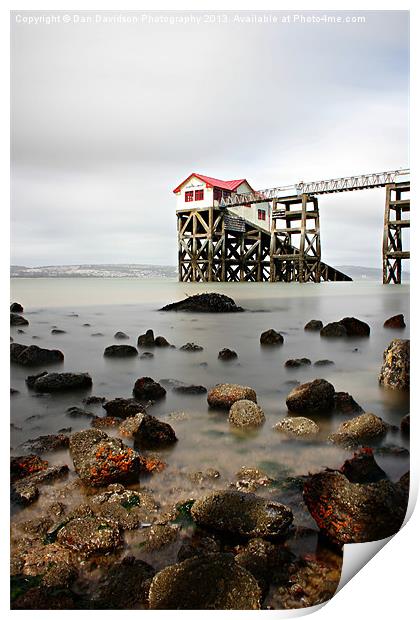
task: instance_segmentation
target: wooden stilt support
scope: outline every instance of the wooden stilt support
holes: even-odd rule
[[[410,258],[410,251],[403,251],[403,240],[402,229],[410,227],[410,221],[409,217],[410,209],[410,200],[409,196],[410,188],[410,182],[386,184],[386,195],[384,221],[383,244],[383,283],[386,284],[392,283],[401,284],[402,278],[402,261]]]

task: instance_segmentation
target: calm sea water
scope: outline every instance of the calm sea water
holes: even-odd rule
[[[328,379],[338,390],[349,392],[366,411],[370,411],[397,425],[408,410],[408,396],[382,389],[377,382],[384,349],[393,337],[409,338],[409,285],[389,286],[368,282],[311,284],[186,284],[165,280],[154,281],[129,279],[11,279],[11,299],[22,303],[30,324],[21,335],[12,327],[12,336],[16,342],[62,349],[66,362],[48,370],[89,372],[93,379],[92,394],[108,398],[130,397],[135,380],[141,376],[150,376],[157,380],[172,379],[211,387],[221,381],[253,386],[266,416],[266,424],[254,432],[238,432],[229,427],[226,413],[209,411],[205,395],[181,396],[168,389],[166,398],[152,407],[152,414],[171,423],[180,439],[174,447],[161,453],[168,466],[164,472],[149,479],[147,484],[165,504],[198,494],[188,474],[211,467],[218,469],[222,477],[210,484],[225,487],[236,480],[236,473],[242,466],[267,468],[270,474],[299,475],[325,467],[338,467],[349,453],[329,444],[325,439],[345,418],[339,415],[319,419],[322,431],[315,442],[295,442],[273,430],[273,425],[287,414],[285,399],[294,382],[304,382],[318,377]],[[86,393],[35,396],[25,385],[25,377],[33,371],[13,366],[11,372],[11,386],[20,391],[12,398],[11,419],[13,424],[11,435],[12,452],[18,454],[24,440],[71,426],[73,431],[88,427],[89,420],[69,418],[65,410],[71,406],[81,406]],[[248,311],[240,314],[199,314],[158,312],[161,306],[190,294],[205,291],[227,293]],[[136,344],[138,335],[150,328],[168,339],[177,348],[156,350],[152,360],[136,358],[117,360],[102,357],[105,347],[118,342]],[[345,316],[355,316],[369,323],[372,335],[366,339],[321,339],[318,333],[305,333],[303,327],[309,319],[321,319],[325,323]],[[408,470],[408,458],[377,457],[380,464],[394,480]],[[334,366],[285,369],[286,359],[304,356],[314,361],[327,358],[334,361]],[[260,348],[259,334],[270,327],[283,332],[285,340],[283,347]],[[405,330],[387,330],[382,327],[384,319],[403,312],[408,326]],[[223,347],[235,348],[239,358],[230,364],[219,361],[216,355]],[[195,342],[205,347],[201,353],[187,353],[177,349],[187,342]],[[404,446],[404,440],[398,432],[389,435],[384,442]],[[118,329],[130,335],[129,341],[116,341],[113,336]],[[67,454],[47,456],[53,462],[69,462]],[[52,326],[65,330],[65,335],[51,335]],[[105,413],[101,407],[90,407],[97,415]],[[169,415],[174,412],[184,412],[179,420]],[[38,502],[31,510],[36,512],[43,503]],[[42,492],[46,498],[51,491],[47,489]]]

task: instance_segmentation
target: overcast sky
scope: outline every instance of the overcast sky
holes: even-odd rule
[[[22,15],[44,17],[60,13],[40,12],[15,12],[12,16],[12,264],[26,265],[94,263],[144,263],[175,264],[177,255],[174,187],[192,171],[227,180],[246,177],[255,189],[352,174],[408,167],[409,12],[364,12],[365,24],[237,24],[229,14],[229,24],[142,24],[144,13],[124,14],[138,17],[140,24],[94,23],[113,13],[84,12],[77,15],[92,16],[93,23],[78,23],[34,24],[22,23]],[[384,200],[384,189],[320,197],[322,254],[325,262],[380,267]],[[150,13],[155,18],[166,13]]]

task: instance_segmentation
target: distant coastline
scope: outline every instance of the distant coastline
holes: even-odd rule
[[[130,264],[78,264],[74,265],[51,265],[32,267],[12,265],[10,269],[10,277],[15,278],[123,278],[158,279],[175,279],[178,274],[176,266],[164,265]],[[382,269],[350,265],[337,265],[337,269],[349,275],[353,280],[382,281]],[[410,276],[409,271],[404,271],[403,280],[408,283]]]

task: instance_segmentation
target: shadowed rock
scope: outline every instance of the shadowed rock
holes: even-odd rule
[[[73,373],[70,372],[66,373],[48,373],[36,379],[33,385],[33,389],[38,392],[54,392],[87,389],[92,386],[92,379],[88,373]]]
[[[384,321],[383,327],[387,328],[396,329],[401,329],[406,327],[403,314],[400,314],[393,316],[388,319]]]
[[[105,348],[104,352],[104,356],[107,357],[121,358],[138,356],[138,351],[134,346],[128,345],[112,345]]]
[[[108,416],[123,418],[127,418],[135,415],[139,413],[145,413],[146,411],[145,407],[134,398],[127,399],[121,398],[116,398],[106,402],[102,405],[106,412]]]
[[[354,317],[345,317],[338,322],[346,328],[346,335],[350,337],[368,337],[370,334],[370,328],[368,324]]]
[[[226,295],[215,293],[205,293],[189,296],[185,299],[165,306],[160,310],[165,311],[177,311],[200,312],[220,313],[231,312],[242,312],[243,308],[237,306],[234,300]]]
[[[200,345],[190,342],[189,342],[184,345],[180,347],[180,350],[190,352],[198,352],[203,351],[203,347]]]
[[[364,413],[364,409],[357,403],[349,393],[343,392],[336,392],[334,395],[334,408],[337,412],[346,414],[355,413]]]
[[[284,366],[290,368],[294,368],[307,366],[311,365],[311,360],[307,358],[293,358],[295,359],[290,359],[285,362]]]
[[[14,363],[25,366],[32,366],[43,365],[62,362],[64,361],[64,356],[62,352],[58,350],[45,349],[34,345],[27,346],[16,343],[12,343],[10,346],[10,360]]]
[[[400,425],[401,432],[406,435],[409,435],[410,433],[410,415],[408,414],[402,418]]]
[[[153,330],[149,329],[150,330],[147,330],[145,334],[139,335],[137,342],[138,346],[142,348],[146,348],[153,347],[155,342],[154,334]]]
[[[324,379],[314,379],[316,380],[299,385],[290,392],[286,400],[286,404],[289,410],[295,413],[306,412],[310,413],[327,412],[332,410],[334,406],[334,397],[335,391],[333,385]]]
[[[29,321],[19,314],[11,312],[10,315],[10,325],[13,326],[29,325]]]
[[[164,398],[166,394],[166,391],[164,387],[149,377],[142,377],[136,380],[133,390],[133,393],[135,397],[143,401],[146,400],[156,400]]]
[[[111,566],[99,583],[98,599],[94,604],[94,608],[111,609],[148,609],[148,596],[150,585],[150,581],[155,574],[154,568],[145,562],[130,556],[122,559],[122,561]]]
[[[354,453],[354,454],[351,458],[346,460],[340,469],[340,472],[344,474],[349,481],[355,483],[365,483],[378,482],[379,480],[386,479],[387,477],[386,473],[380,468],[375,459],[371,448],[365,447]]]
[[[323,327],[323,322],[319,320],[311,320],[305,325],[304,329],[308,331],[320,331]]]
[[[284,339],[282,334],[273,329],[269,329],[260,335],[260,344],[269,346],[276,345],[280,345],[284,343]]]
[[[345,337],[347,336],[347,332],[345,327],[339,322],[331,322],[324,326],[320,331],[320,336],[325,337],[332,338]]]
[[[117,331],[114,335],[114,338],[117,339],[121,340],[124,339],[129,339],[129,336],[125,333],[121,331]]]
[[[227,348],[221,349],[218,354],[218,359],[222,360],[223,361],[229,361],[235,359],[238,357],[237,353],[233,350]]]
[[[13,302],[10,306],[10,312],[13,313],[22,313],[24,310],[23,306],[21,304],[17,302]]]
[[[134,445],[143,448],[157,448],[161,446],[169,445],[176,442],[177,438],[173,429],[168,423],[163,422],[152,416],[147,414],[143,414],[142,417],[138,416],[138,426],[133,434],[134,438]]]

